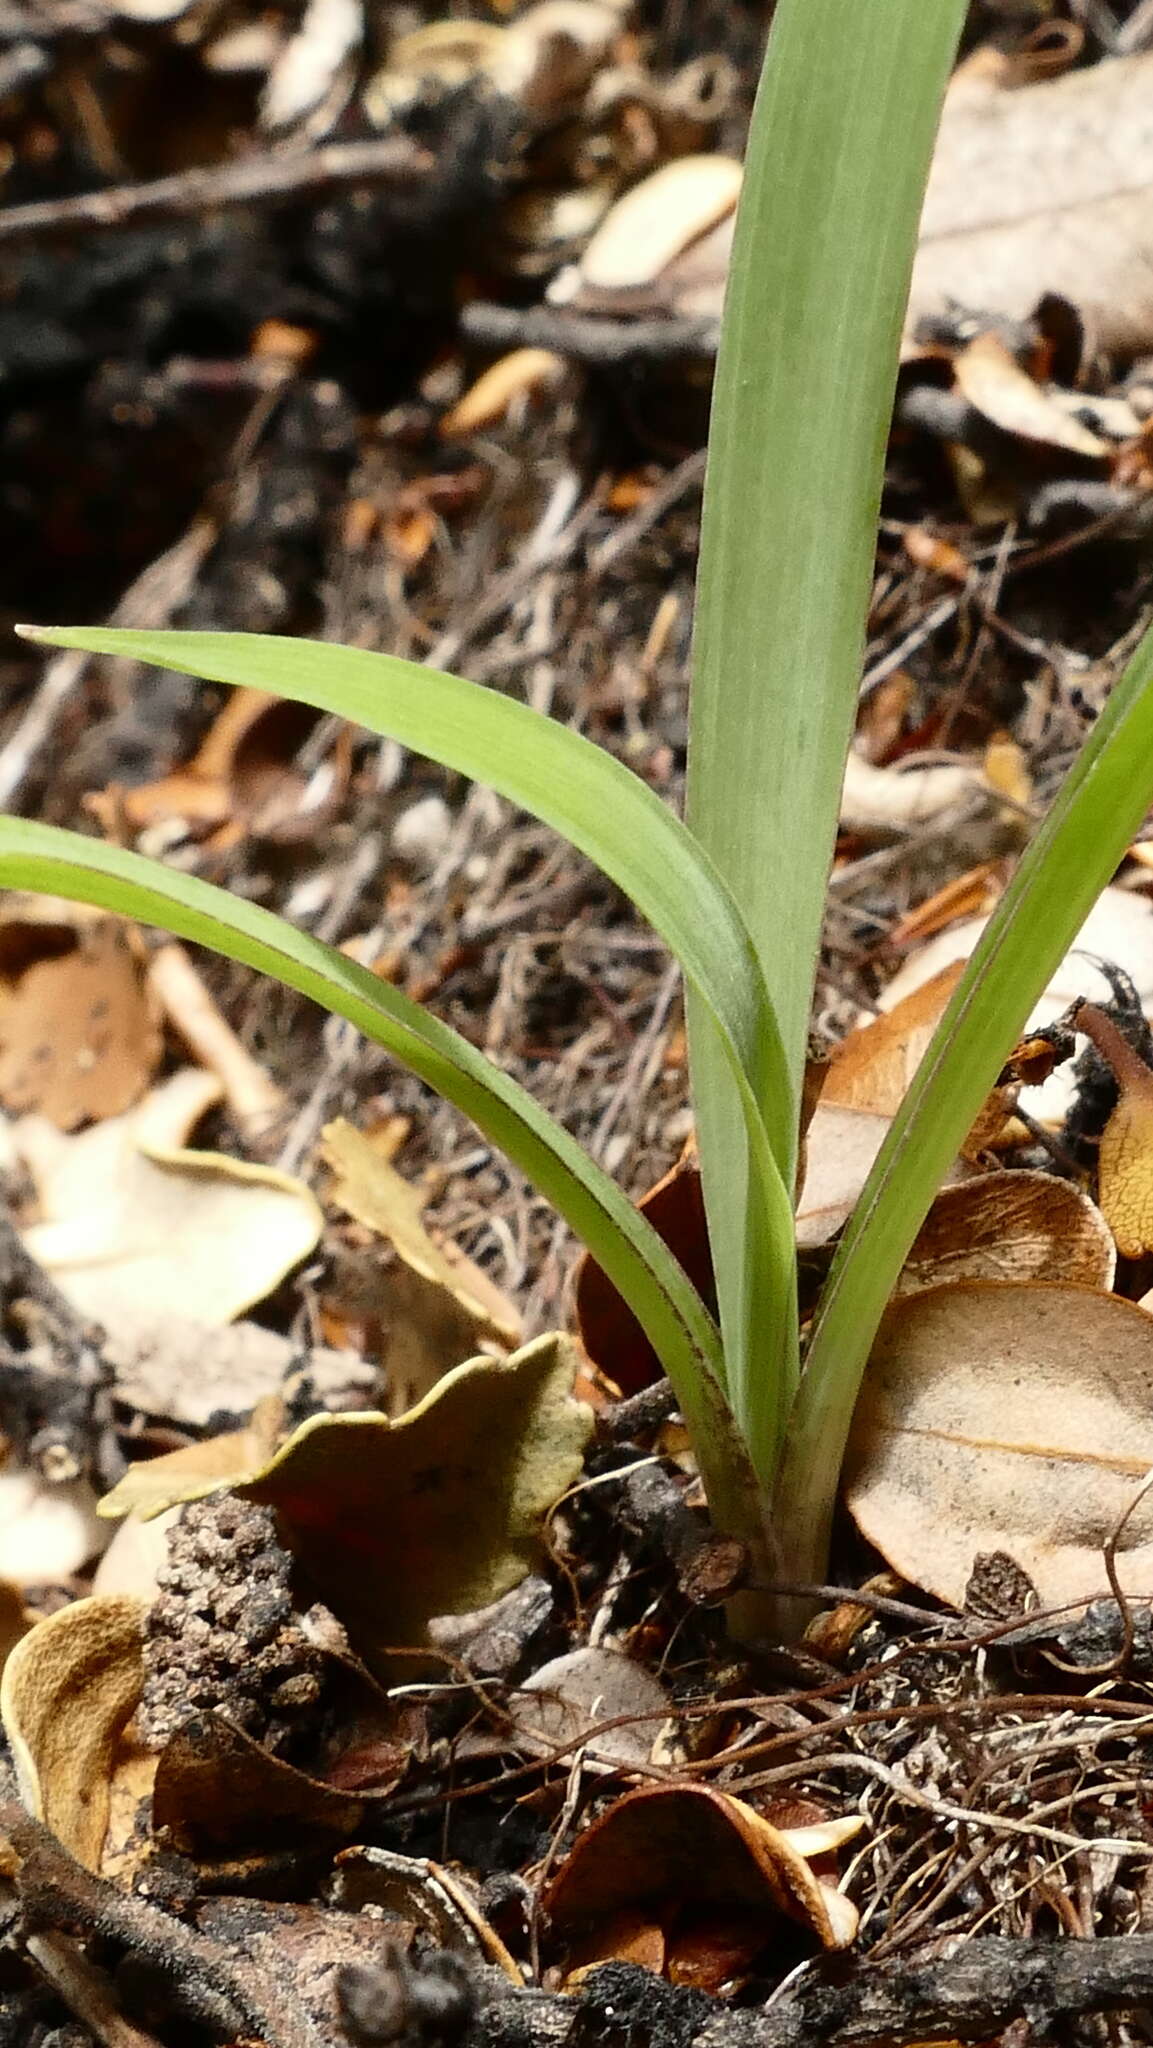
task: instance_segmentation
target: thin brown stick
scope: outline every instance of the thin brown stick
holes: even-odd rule
[[[304,152],[261,152],[224,165],[191,169],[159,180],[108,187],[58,200],[36,202],[0,210],[0,245],[195,216],[206,210],[253,204],[275,204],[318,197],[334,189],[357,184],[410,184],[431,168],[432,159],[407,138],[389,136],[365,141],[331,144]]]

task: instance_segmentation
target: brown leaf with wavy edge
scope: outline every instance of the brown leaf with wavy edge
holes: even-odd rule
[[[694,1782],[644,1788],[625,1794],[582,1833],[544,1894],[543,1905],[552,1927],[578,1968],[590,1966],[607,1937],[611,1954],[622,1914],[661,1928],[666,1937],[684,1937],[695,1921],[708,1922],[718,1913],[742,1922],[744,1968],[772,1939],[772,1918],[780,1914],[809,1928],[827,1950],[847,1947],[856,1936],[857,1911],[826,1873],[812,1867],[859,1831],[864,1821],[857,1813],[796,1828],[776,1826],[740,1799]]]
[[[860,1530],[904,1578],[960,1609],[977,1554],[1003,1551],[1030,1577],[1045,1607],[1086,1600],[1109,1590],[1102,1554],[1153,1467],[1153,1316],[1116,1295],[1071,1285],[979,1281],[934,1287],[893,1304],[883,1321],[857,1403],[844,1474],[845,1497]],[[1115,1558],[1120,1583],[1130,1592],[1147,1593],[1153,1577],[1153,1497],[1140,1502],[1124,1526]]]
[[[28,1810],[47,1824],[63,1844],[85,1867],[98,1872],[107,1828],[115,1755],[120,1738],[137,1704],[143,1679],[143,1602],[120,1596],[95,1596],[67,1606],[37,1624],[10,1652],[0,1683],[0,1714],[13,1754],[21,1797]]]
[[[515,1586],[539,1558],[545,1516],[579,1475],[592,1423],[591,1412],[571,1396],[580,1356],[572,1340],[560,1334],[543,1336],[503,1362],[480,1357],[456,1368],[415,1408],[395,1422],[382,1415],[358,1414],[313,1418],[296,1431],[261,1475],[235,1489],[245,1497],[275,1507],[285,1537],[371,1667],[387,1666],[387,1648],[424,1645],[432,1617],[481,1609]]]
[[[946,1283],[974,1280],[1012,1281],[1062,1281],[1107,1291],[1112,1286],[1116,1263],[1114,1243],[1104,1216],[1088,1196],[1072,1183],[1040,1171],[1001,1170],[949,1186],[939,1193],[912,1247],[897,1286],[901,1295]]]

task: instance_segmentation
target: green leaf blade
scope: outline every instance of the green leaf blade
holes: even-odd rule
[[[847,750],[854,723],[885,449],[911,263],[940,104],[965,12],[962,0],[778,0],[750,137],[716,375],[701,544],[689,750],[687,821],[732,889],[761,962],[780,1027],[794,1147],[814,975]],[[769,1309],[762,1247],[744,1231],[748,1195],[739,1170],[740,1106],[711,1019],[690,999],[690,1069],[724,1328],[743,1322],[748,1333],[730,1372],[731,1395],[761,1472],[771,1474],[796,1376],[786,1363],[777,1382],[758,1342]],[[792,1185],[794,1149],[783,1170]]]

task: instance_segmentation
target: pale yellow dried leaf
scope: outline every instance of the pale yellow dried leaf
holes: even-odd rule
[[[672,160],[632,188],[610,211],[587,247],[573,284],[580,293],[611,294],[653,286],[669,266],[720,223],[734,214],[743,174],[739,161],[722,155],[691,155]]]
[[[845,1495],[857,1525],[903,1578],[959,1608],[978,1554],[1002,1551],[1033,1581],[1043,1607],[1090,1599],[1109,1590],[1102,1554],[1153,1467],[1153,1317],[1118,1296],[1074,1285],[965,1283],[920,1292],[894,1305],[884,1319],[858,1401],[845,1469]],[[1115,1558],[1122,1587],[1146,1595],[1153,1581],[1153,1495],[1140,1502],[1125,1525]]]
[[[900,1295],[949,1282],[976,1280],[1009,1281],[1058,1281],[1107,1290],[1112,1286],[1116,1262],[1113,1238],[1102,1212],[1080,1188],[1053,1175],[1034,1171],[994,1171],[941,1190],[912,1248],[897,1285]]]
[[[0,1576],[20,1586],[56,1584],[66,1581],[101,1551],[104,1539],[96,1514],[96,1493],[86,1477],[52,1483],[37,1466],[12,1463],[0,1471]]]
[[[80,1600],[38,1623],[11,1651],[0,1680],[0,1714],[11,1747],[22,1801],[85,1867],[98,1871],[107,1827],[115,1755],[119,1739],[138,1702],[143,1676],[143,1604],[131,1598],[112,1596]]]
[[[423,1197],[361,1132],[342,1119],[325,1127],[322,1152],[336,1175],[330,1199],[354,1219],[386,1240],[401,1264],[380,1268],[377,1310],[388,1335],[383,1364],[398,1409],[412,1407],[448,1371],[488,1342],[509,1349],[519,1341],[522,1328],[517,1310],[478,1267],[448,1241],[435,1239],[422,1222]]]
[[[416,1408],[396,1422],[372,1413],[312,1418],[296,1431],[261,1475],[236,1490],[275,1508],[286,1538],[368,1662],[384,1667],[389,1646],[423,1645],[431,1618],[485,1607],[517,1584],[539,1559],[545,1516],[578,1477],[592,1425],[591,1412],[571,1394],[581,1356],[571,1338],[550,1334],[528,1345],[505,1362],[480,1357],[455,1368]]]
[[[187,1069],[171,1078],[130,1112],[66,1139],[42,1118],[22,1118],[15,1128],[15,1142],[34,1180],[42,1219],[24,1231],[26,1245],[81,1313],[114,1331],[122,1305],[136,1318],[145,1307],[223,1325],[266,1296],[316,1245],[324,1222],[318,1204],[303,1183],[273,1169],[183,1147],[171,1132],[185,1132],[221,1093],[215,1076]]]
[[[525,399],[556,387],[566,373],[565,360],[553,351],[525,346],[508,353],[483,372],[439,422],[438,433],[445,439],[463,438],[503,420],[516,399]]]
[[[132,1515],[145,1522],[178,1505],[202,1498],[257,1475],[272,1457],[283,1428],[285,1409],[280,1395],[268,1395],[256,1404],[247,1426],[129,1466],[119,1483],[98,1503],[98,1513],[107,1520]]]
[[[1101,1208],[1111,1228],[1119,1251],[1126,1257],[1140,1258],[1153,1249],[1153,1073],[1144,1087],[1125,1086],[1101,1138],[1098,1156],[1098,1191]]]

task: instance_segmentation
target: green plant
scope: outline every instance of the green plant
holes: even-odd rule
[[[393,737],[496,790],[567,835],[630,895],[680,960],[689,988],[691,1079],[720,1300],[720,1332],[668,1250],[604,1174],[510,1079],[392,988],[265,911],[129,853],[23,820],[0,820],[0,882],[77,896],[170,929],[271,973],[349,1019],[463,1108],[529,1174],[583,1238],[635,1311],[667,1368],[693,1435],[716,1522],[751,1545],[761,1580],[821,1578],[845,1437],[877,1322],[923,1216],[1028,1012],[1153,799],[1153,635],[1143,641],[1018,871],[952,1001],[839,1247],[802,1362],[798,1338],[792,1202],[805,1037],[844,762],[852,731],[898,337],[935,125],[965,0],[779,0],[750,142],[716,382],[701,557],[686,829],[637,778],[588,742],[505,697],[390,657],[328,645],[214,634],[35,629],[35,639],[180,668],[220,682],[261,686]],[[744,1624],[789,1623],[762,1599],[744,1610]]]

